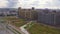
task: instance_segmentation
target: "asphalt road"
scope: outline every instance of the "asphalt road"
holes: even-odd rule
[[[1,23],[0,21],[0,34],[15,34],[13,32],[6,28],[7,25],[5,23]]]

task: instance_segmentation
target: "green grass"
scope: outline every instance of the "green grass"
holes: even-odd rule
[[[12,21],[11,24],[16,25],[14,26],[19,27],[27,23],[25,20],[20,18],[21,19],[15,19],[15,21]]]
[[[22,18],[18,18],[14,17],[10,18],[11,17],[3,17],[5,18],[0,18],[0,20],[4,20],[5,21],[10,22],[10,24],[15,25],[17,27],[19,27],[25,24],[26,24],[26,20]]]
[[[28,28],[30,27],[26,27],[27,31],[28,30],[30,34],[60,34],[60,29],[57,29],[46,26],[36,23],[35,22],[33,26],[32,24],[32,27]]]

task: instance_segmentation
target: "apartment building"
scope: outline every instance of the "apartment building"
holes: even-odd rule
[[[37,19],[36,16],[37,18],[37,13],[34,8],[33,6],[32,9],[21,9],[21,7],[19,7],[18,10],[19,16],[23,18],[25,18],[31,20]]]
[[[44,11],[46,10],[39,12],[38,13],[38,21],[41,23],[43,23],[51,25],[60,25],[60,12],[55,11],[57,10],[52,10],[52,12],[48,11]]]

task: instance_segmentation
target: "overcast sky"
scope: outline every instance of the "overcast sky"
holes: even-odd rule
[[[0,8],[5,8],[12,7],[16,8],[20,7],[27,8],[33,7],[38,8],[52,8],[53,9],[60,8],[60,0],[0,0]]]

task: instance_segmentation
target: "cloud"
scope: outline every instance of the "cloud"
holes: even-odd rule
[[[8,1],[4,0],[0,0],[0,8],[8,6],[7,5]]]
[[[8,8],[15,7],[17,5],[18,1],[19,0],[0,0],[0,8]]]
[[[60,7],[59,3],[60,5],[60,0],[27,0],[29,1],[25,0],[19,0],[20,2],[20,4],[18,4],[22,7],[32,7],[33,6],[37,8],[53,8],[51,9],[55,8],[59,8]]]
[[[17,5],[18,1],[19,0],[6,0],[10,3],[6,4],[9,6],[6,7],[15,7]]]
[[[57,8],[59,8],[60,6],[60,0],[0,0],[0,6],[1,8],[4,7],[2,8],[7,7],[13,7],[18,8],[19,7],[28,8],[32,7],[39,8],[54,8],[52,9]]]

